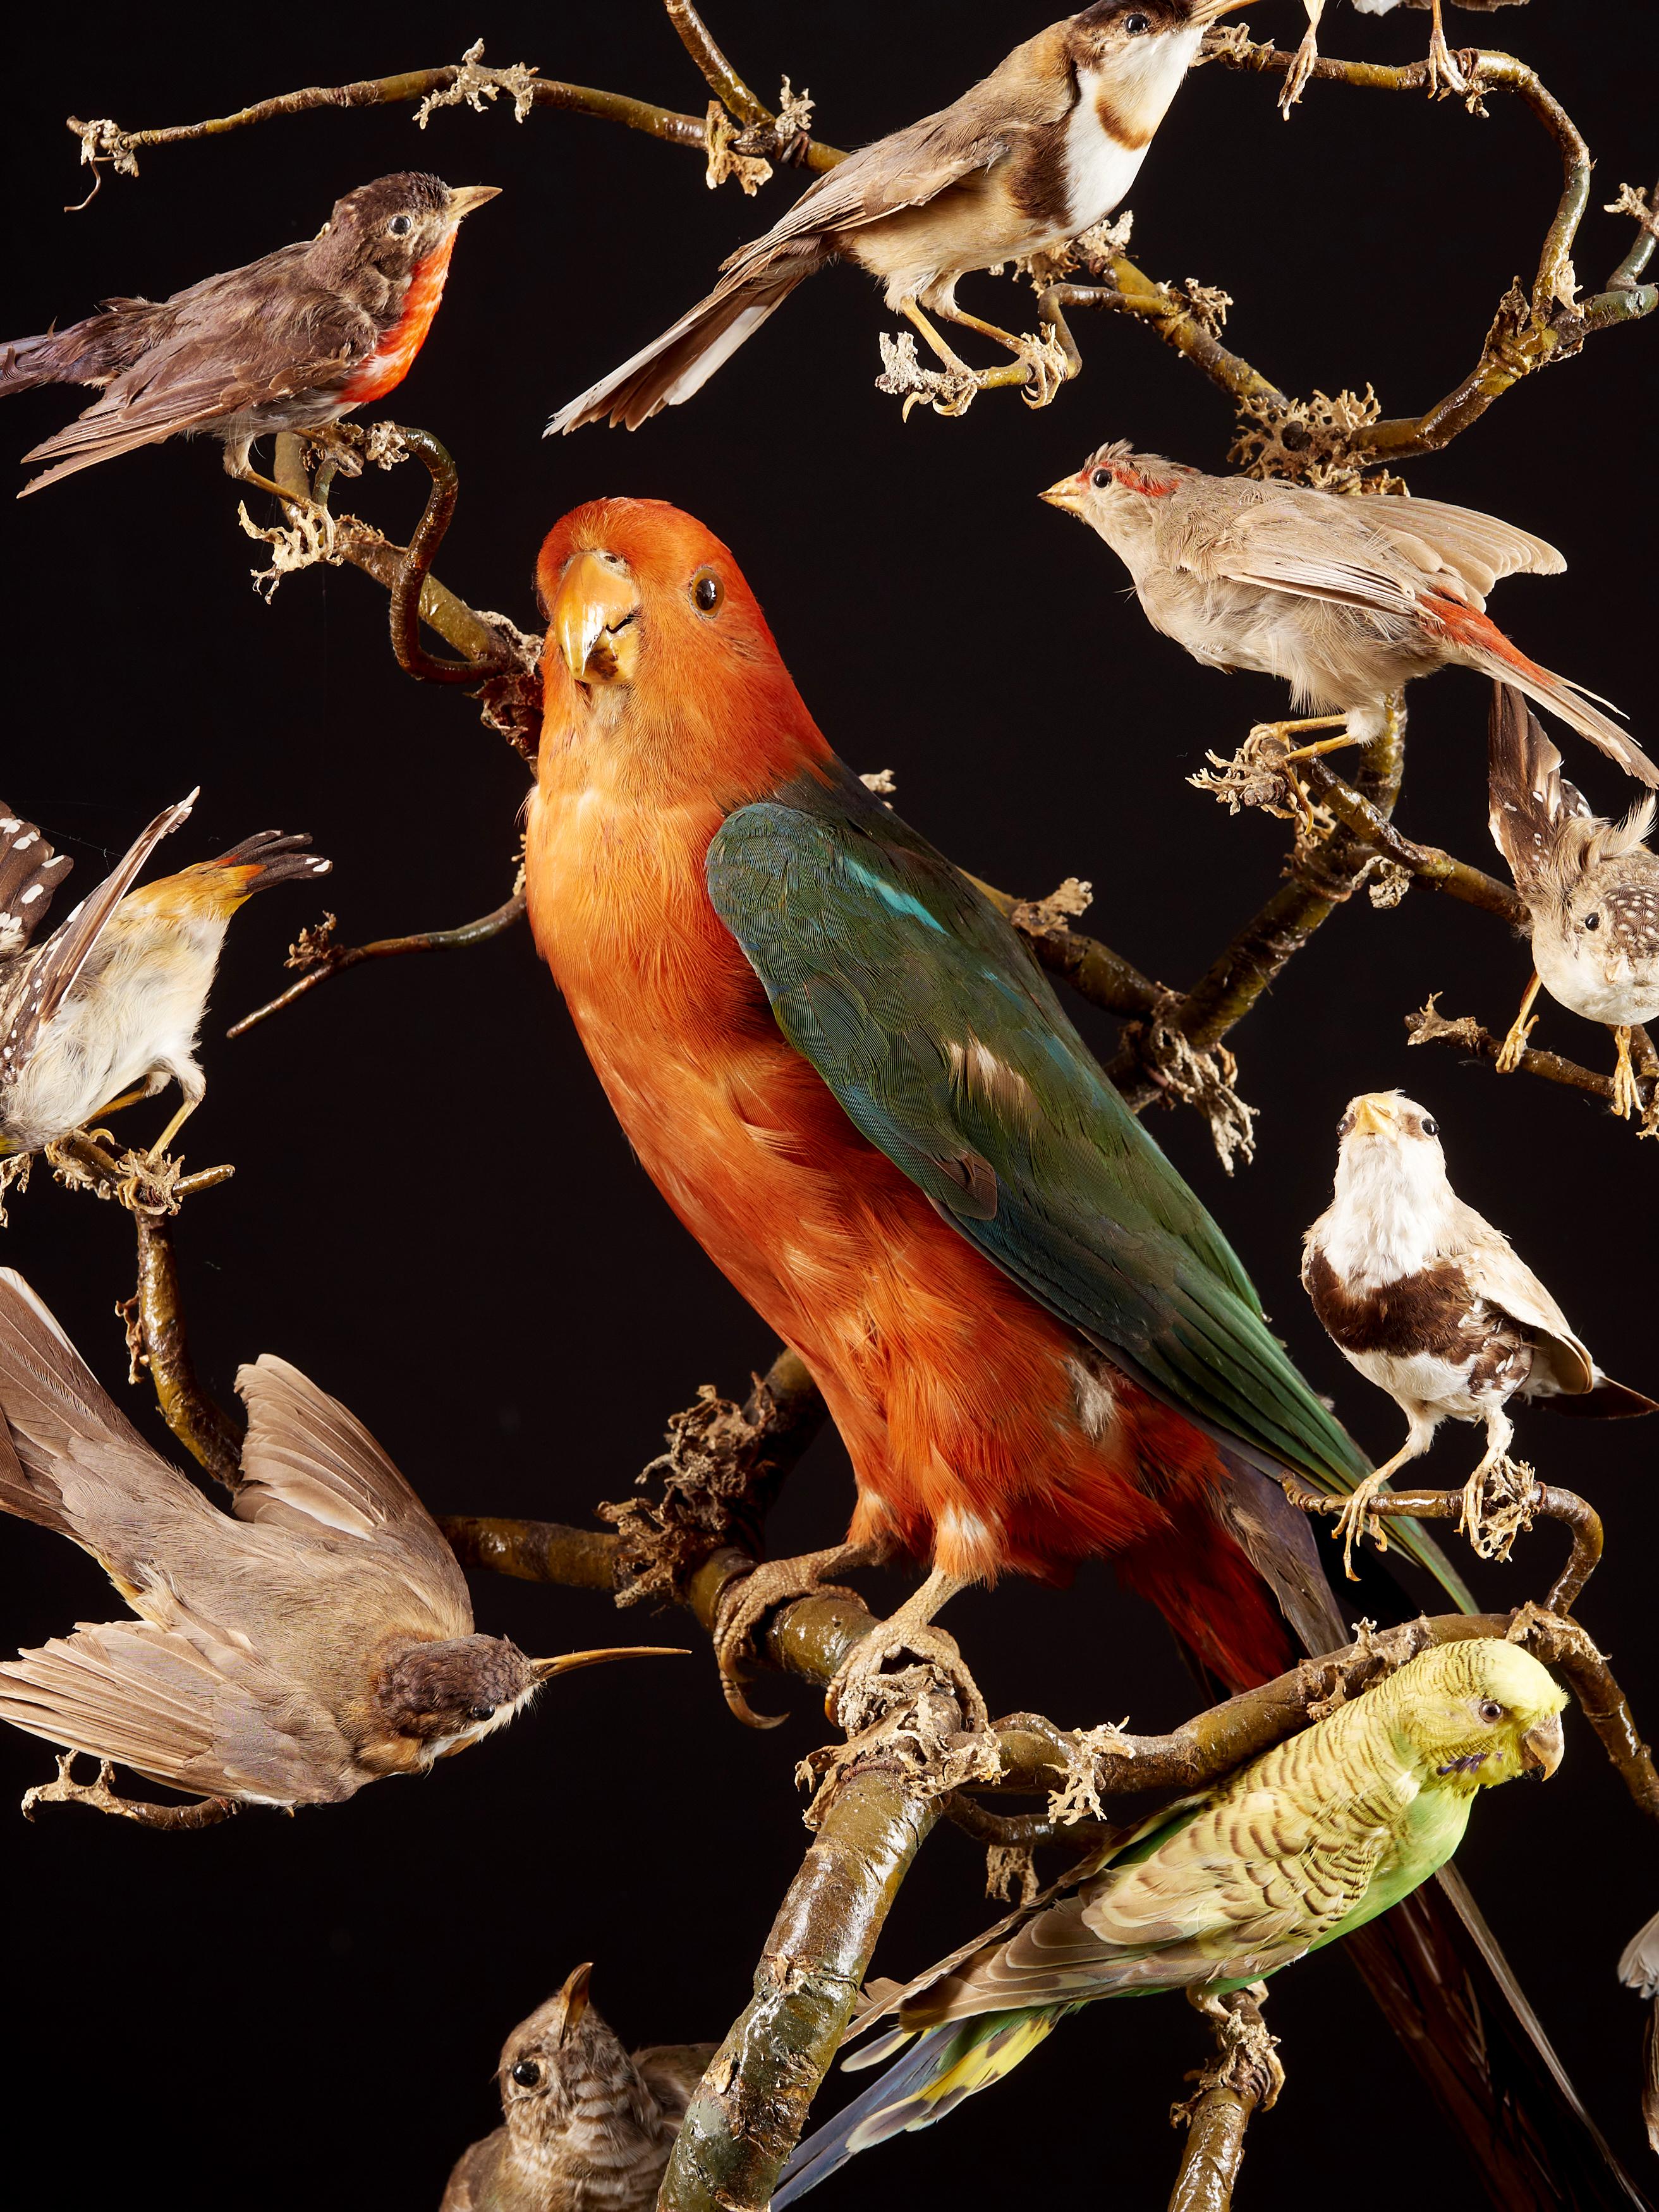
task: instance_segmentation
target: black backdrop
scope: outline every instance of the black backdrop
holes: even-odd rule
[[[84,211],[64,115],[112,113],[130,127],[221,112],[277,90],[454,59],[482,29],[490,58],[702,111],[705,93],[653,0],[550,9],[289,6],[276,15],[135,11],[98,28],[67,9],[14,43],[5,326],[21,332],[128,289],[159,294],[308,234],[339,191],[401,167],[428,165],[505,197],[470,224],[428,347],[392,406],[457,454],[464,494],[441,572],[473,602],[533,621],[529,580],[538,544],[562,511],[596,493],[672,498],[732,544],[765,605],[802,690],[839,748],[861,769],[892,768],[902,809],[967,866],[1037,894],[1068,872],[1094,878],[1091,927],[1173,982],[1189,980],[1277,878],[1280,832],[1229,819],[1182,778],[1280,708],[1274,687],[1223,683],[1158,640],[1112,559],[1033,495],[1098,442],[1129,434],[1142,446],[1221,466],[1229,430],[1219,396],[1146,334],[1088,320],[1086,374],[1047,414],[983,398],[965,422],[900,416],[872,389],[878,331],[891,321],[856,274],[819,277],[693,403],[635,436],[539,441],[546,415],[699,295],[715,263],[795,189],[706,192],[685,152],[577,116],[440,113],[423,137],[405,109],[283,120],[259,131],[147,155]],[[634,2040],[719,2035],[740,2006],[772,1910],[804,1842],[790,1770],[825,1733],[814,1698],[764,1682],[793,1708],[784,1729],[750,1735],[727,1719],[706,1658],[558,1686],[532,1719],[418,1784],[294,1821],[256,1813],[196,1837],[155,1836],[75,1813],[3,1815],[12,2155],[51,2156],[52,2196],[161,2190],[170,2205],[435,2204],[450,2160],[494,2122],[491,2072],[505,2031],[582,1958],[593,1957],[596,1999]],[[436,1507],[579,1519],[624,1491],[704,1379],[733,1391],[769,1357],[768,1334],[686,1238],[629,1158],[525,933],[468,953],[350,975],[241,1043],[228,1021],[282,981],[307,895],[257,901],[234,927],[206,1031],[209,1100],[186,1133],[195,1165],[234,1159],[228,1187],[190,1206],[179,1237],[196,1346],[222,1394],[239,1360],[270,1348],[340,1392]],[[254,828],[304,827],[337,872],[324,889],[349,938],[463,921],[505,896],[525,775],[460,700],[397,671],[386,647],[383,595],[354,571],[290,580],[267,609],[248,586],[249,544],[212,446],[156,449],[56,488],[8,512],[5,571],[6,795],[77,857],[83,889],[144,819],[199,780],[204,794],[170,865],[217,850]],[[1287,1336],[1379,1455],[1396,1441],[1394,1408],[1346,1370],[1297,1287],[1298,1238],[1323,1201],[1346,1097],[1398,1083],[1431,1103],[1460,1189],[1514,1235],[1605,1364],[1651,1389],[1652,1164],[1592,1103],[1407,1053],[1401,1018],[1432,989],[1498,1030],[1527,974],[1523,951],[1488,919],[1419,889],[1390,915],[1361,898],[1235,1034],[1261,1152],[1231,1184],[1192,1118],[1156,1117],[1153,1129],[1238,1243]],[[1289,126],[1271,84],[1201,72],[1183,94],[1143,173],[1136,246],[1154,272],[1224,284],[1238,301],[1229,336],[1291,390],[1376,382],[1391,412],[1446,389],[1473,357],[1496,300],[1530,265],[1557,191],[1553,149],[1512,100],[1490,117],[1318,86]],[[1425,492],[1492,507],[1563,545],[1565,582],[1515,581],[1495,610],[1533,653],[1637,710],[1650,641],[1655,330],[1615,333],[1516,392],[1412,483]],[[1464,1862],[1559,2045],[1626,2156],[1644,2160],[1636,2001],[1614,1985],[1619,1948],[1657,1903],[1651,1841],[1581,1723],[1547,1791],[1507,1791],[1480,1808]],[[1020,2075],[943,2126],[872,2156],[823,2203],[981,2202],[1117,2180],[1125,2203],[1161,2202],[1177,2154],[1164,2117],[1203,2051],[1197,2024],[1175,2002],[1073,2022]],[[1468,2193],[1455,2147],[1337,1956],[1277,1984],[1272,2011],[1291,2071],[1278,2112],[1257,2124],[1249,2201],[1310,2203],[1338,2176],[1351,2211]],[[1038,25],[1042,6],[726,1],[715,12],[738,65],[764,92],[787,70],[816,94],[826,137],[874,137],[953,95]],[[1168,1725],[1193,1695],[1159,1623],[1092,1568],[1063,1596],[1011,1584],[951,1609],[994,1710],[1036,1705],[1066,1721]],[[1594,203],[1652,175],[1650,10],[1545,1],[1490,20],[1544,71],[1599,157]],[[1523,1420],[1522,1445],[1551,1477],[1595,1498],[1610,1532],[1586,1612],[1640,1707],[1659,1701],[1646,1548],[1656,1432]],[[118,1390],[124,1363],[111,1304],[131,1286],[128,1224],[43,1179],[15,1207],[2,1254],[46,1295]],[[1454,672],[1415,694],[1404,822],[1493,866],[1483,830],[1484,693]],[[117,1607],[90,1562],[37,1530],[3,1525],[5,1640],[30,1643]],[[943,1832],[896,1912],[880,1965],[908,1972],[990,1914],[977,1850]],[[539,1650],[612,1640],[600,1598],[481,1579],[479,1622]],[[820,1446],[778,1517],[780,1547],[830,1541],[845,1523],[851,1480],[834,1444]],[[1334,48],[1404,58],[1426,19],[1334,13]],[[78,403],[43,392],[8,406],[9,451],[45,436]],[[47,1747],[0,1739],[0,1805],[52,1770]],[[361,505],[406,529],[424,478],[374,478]],[[1547,1008],[1539,1039],[1600,1065],[1610,1041]],[[1578,264],[1599,285],[1630,236],[1593,212]],[[1582,744],[1566,742],[1593,796],[1616,807],[1629,795]],[[1453,1480],[1471,1461],[1469,1432],[1444,1434],[1435,1467]],[[1290,0],[1256,9],[1256,28],[1295,36]],[[1540,1589],[1558,1538],[1536,1537],[1525,1584]],[[1473,1577],[1505,1603],[1522,1572]]]

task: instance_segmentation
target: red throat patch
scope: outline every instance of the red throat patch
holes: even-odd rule
[[[437,247],[412,268],[402,313],[372,354],[362,362],[339,396],[347,406],[371,403],[383,398],[404,380],[425,340],[442,298],[458,226],[451,228]]]

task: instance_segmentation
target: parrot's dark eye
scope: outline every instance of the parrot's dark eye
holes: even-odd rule
[[[719,575],[713,569],[706,568],[700,571],[693,580],[690,589],[694,603],[703,614],[711,615],[718,610],[725,599],[725,587]]]
[[[467,1718],[476,1723],[486,1721],[493,1717],[495,1709],[495,1705],[486,1703],[477,1703],[467,1708]]]
[[[1495,1723],[1504,1718],[1505,1710],[1501,1703],[1492,1699],[1486,1699],[1481,1702],[1478,1710],[1480,1717],[1487,1723]]]
[[[1601,918],[1599,910],[1589,914],[1585,917],[1584,927],[1587,930],[1593,931],[1599,928]]]
[[[1122,27],[1127,35],[1138,35],[1146,33],[1151,27],[1150,19],[1143,13],[1138,11],[1130,14],[1124,20]]]
[[[1352,1133],[1354,1127],[1354,1116],[1350,1113],[1344,1115],[1339,1125],[1339,1138],[1345,1138]]]
[[[1421,1125],[1424,1134],[1428,1137],[1437,1137],[1438,1133],[1438,1123],[1431,1119],[1425,1119]]]
[[[538,2063],[531,2059],[521,2059],[514,2063],[510,2070],[513,2081],[524,2088],[533,2088],[538,2085],[542,2077],[542,2070]]]
[[[406,236],[413,228],[411,217],[405,214],[399,214],[392,218],[387,227],[390,234],[396,237]]]
[[[1094,488],[1105,489],[1110,485],[1113,480],[1110,471],[1103,468],[1095,470],[1091,479]]]

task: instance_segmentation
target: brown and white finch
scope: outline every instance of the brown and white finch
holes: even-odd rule
[[[837,258],[851,261],[883,284],[887,308],[907,318],[949,370],[972,374],[927,319],[930,313],[985,333],[1035,367],[1026,343],[957,307],[954,288],[963,276],[1063,244],[1106,218],[1125,196],[1210,24],[1246,0],[1099,0],[1017,46],[994,71],[949,106],[858,150],[811,186],[773,229],[729,257],[715,289],[659,338],[560,410],[549,423],[549,434],[605,419],[634,429],[663,407],[688,400],[804,279]]]
[[[1390,699],[1410,680],[1455,664],[1515,687],[1553,712],[1644,784],[1659,787],[1659,767],[1571,682],[1532,662],[1484,613],[1486,597],[1498,579],[1514,573],[1559,574],[1566,564],[1557,550],[1516,525],[1468,509],[1425,499],[1356,498],[1284,483],[1212,476],[1117,442],[1101,447],[1078,472],[1041,495],[1092,528],[1124,562],[1147,619],[1202,663],[1225,671],[1247,668],[1289,683],[1297,706],[1346,719],[1350,738],[1371,737],[1383,727]]]
[[[650,2212],[687,2106],[717,2047],[714,2044],[651,2046],[630,2054],[589,2001],[591,1963],[576,1967],[556,1995],[514,2029],[502,2049],[498,2072],[504,2125],[466,2150],[452,2172],[440,2212]]]
[[[1625,1117],[1638,1100],[1630,1055],[1632,1026],[1659,1015],[1659,859],[1644,842],[1653,825],[1656,801],[1649,795],[1620,823],[1595,815],[1577,787],[1561,775],[1562,760],[1517,690],[1495,686],[1489,748],[1490,828],[1528,911],[1534,975],[1497,1064],[1506,1073],[1517,1065],[1532,1022],[1528,1017],[1540,983],[1558,1002],[1585,1018],[1614,1027],[1618,1056],[1613,1105]]]
[[[332,864],[306,851],[309,837],[260,832],[215,859],[131,890],[131,885],[156,844],[189,817],[197,792],[149,824],[113,871],[40,946],[28,939],[68,862],[52,855],[33,825],[0,809],[0,1156],[31,1152],[63,1138],[100,1113],[161,1091],[170,1078],[178,1083],[184,1103],[154,1150],[161,1151],[205,1092],[204,1079],[194,1056],[195,1042],[229,920],[248,896],[276,884],[322,876]]]

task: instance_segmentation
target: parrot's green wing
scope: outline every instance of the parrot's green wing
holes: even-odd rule
[[[1068,1322],[1160,1397],[1269,1474],[1290,1468],[1328,1493],[1349,1492],[1366,1469],[1362,1454],[1300,1376],[1268,1328],[1244,1268],[1192,1192],[1122,1103],[1008,923],[956,869],[837,765],[833,782],[806,775],[727,818],[708,849],[708,879],[712,902],[760,976],[784,1036],[811,1062],[859,1129],[922,1188],[957,1230],[1051,1312]],[[1436,1546],[1419,1530],[1401,1522],[1401,1542],[1469,1610],[1473,1602]]]

